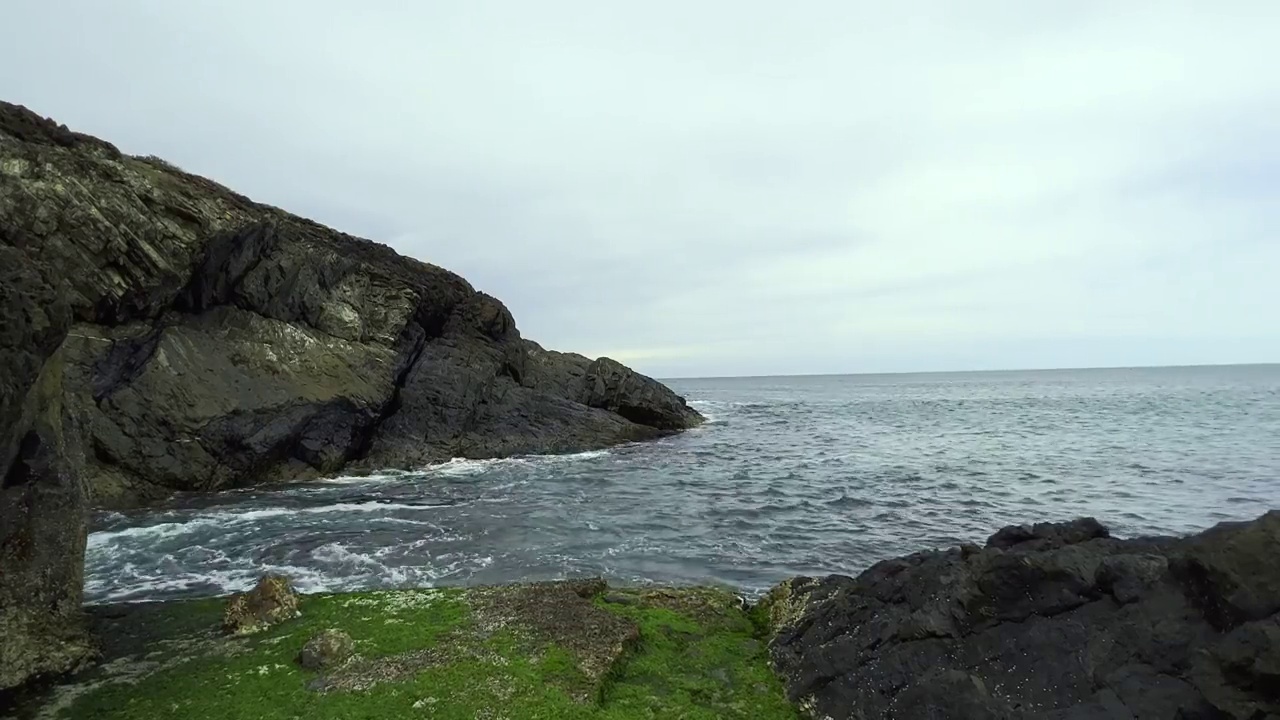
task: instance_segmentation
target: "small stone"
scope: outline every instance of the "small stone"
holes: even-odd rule
[[[634,605],[638,603],[638,599],[636,596],[622,593],[608,593],[603,598],[606,603],[625,605]]]
[[[252,590],[231,596],[225,609],[222,626],[225,633],[241,635],[258,632],[271,626],[300,615],[298,608],[299,599],[288,578],[278,575],[265,575]]]
[[[340,630],[332,629],[326,629],[313,636],[303,647],[298,657],[299,664],[304,668],[310,670],[318,670],[338,666],[350,659],[355,654],[355,645],[353,639],[346,633]]]

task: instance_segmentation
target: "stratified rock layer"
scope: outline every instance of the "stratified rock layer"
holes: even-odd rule
[[[857,577],[798,578],[771,592],[759,614],[777,623],[770,656],[791,697],[816,718],[1080,718],[1222,718],[1250,720],[1280,716],[1280,511],[1273,511],[1250,523],[1224,523],[1190,538],[1112,539],[1095,520],[1006,528],[993,535],[987,546],[920,553],[879,563]]]
[[[451,272],[261,204],[157,159],[129,157],[107,142],[68,130],[17,105],[0,103],[0,473],[0,631],[0,690],[34,673],[64,670],[88,653],[58,638],[76,636],[87,507],[131,506],[179,490],[214,490],[362,468],[407,467],[445,459],[583,450],[660,436],[696,425],[702,418],[664,385],[606,359],[550,352],[522,338],[507,308]]]

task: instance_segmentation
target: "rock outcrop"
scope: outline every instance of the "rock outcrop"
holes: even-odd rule
[[[155,158],[130,157],[105,141],[71,131],[20,106],[0,102],[0,472],[0,627],[5,633],[0,688],[34,672],[55,671],[84,654],[39,648],[44,627],[75,628],[60,615],[78,608],[86,507],[124,507],[181,490],[215,490],[367,467],[408,467],[445,459],[583,450],[656,437],[696,425],[702,418],[665,386],[609,360],[549,352],[522,338],[508,309],[451,272],[261,204]]]
[[[985,549],[974,546],[920,553],[879,563],[857,577],[796,578],[770,592],[757,613],[776,624],[770,655],[791,696],[814,718],[1060,718],[1204,718],[1246,720],[1280,717],[1280,511],[1273,511],[1249,523],[1224,523],[1191,538],[1112,539],[1095,520],[1006,528],[992,536]]]
[[[0,104],[0,242],[17,264],[49,267],[59,276],[54,295],[67,304],[72,324],[64,346],[66,400],[84,419],[85,472],[92,501],[99,506],[126,505],[175,490],[209,490],[329,473],[351,466],[410,466],[457,456],[476,457],[582,450],[649,438],[693,426],[701,417],[666,387],[611,360],[549,352],[522,338],[508,309],[455,274],[248,199],[157,159],[125,156],[108,143],[68,131],[17,106]]]

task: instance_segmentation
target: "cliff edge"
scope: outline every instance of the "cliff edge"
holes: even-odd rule
[[[86,506],[124,507],[180,490],[215,490],[363,468],[416,466],[453,457],[489,457],[584,450],[657,437],[697,425],[702,417],[667,387],[610,359],[552,352],[522,338],[508,309],[453,273],[257,202],[158,159],[127,156],[109,143],[71,130],[17,105],[0,102],[0,467],[5,473],[0,505],[0,624],[6,638],[1,688],[34,671],[58,670],[72,659],[39,662],[42,609],[27,617],[21,606],[78,608]],[[5,594],[35,587],[38,605]]]

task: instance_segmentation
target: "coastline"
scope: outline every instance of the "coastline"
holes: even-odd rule
[[[219,630],[240,597],[106,605],[89,609],[104,652],[98,666],[26,700],[14,718],[160,718],[179,710],[188,718],[378,717],[430,708],[429,717],[968,718],[1212,717],[1258,719],[1280,712],[1275,683],[1280,651],[1280,509],[1250,521],[1221,523],[1194,535],[1117,539],[1093,519],[1002,528],[980,545],[925,551],[876,563],[857,576],[793,577],[751,604],[726,587],[612,587],[599,578],[525,584],[302,595],[292,615],[252,636],[227,635]],[[298,652],[316,632],[340,629],[353,639],[358,655],[323,673],[297,667]],[[232,698],[238,705],[212,704],[211,695]]]

